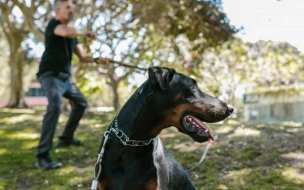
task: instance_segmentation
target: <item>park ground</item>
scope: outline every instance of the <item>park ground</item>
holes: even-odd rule
[[[189,175],[198,190],[215,190],[219,189],[240,190],[304,190],[304,126],[300,123],[289,122],[272,124],[239,122],[231,119],[229,122],[209,125],[218,139],[211,146],[204,162],[193,171]],[[85,190],[90,189],[93,173],[93,169],[97,153],[103,133],[116,114],[112,112],[93,114],[86,114],[82,120],[76,134],[79,139],[85,140],[85,146],[58,149],[54,148],[52,152],[53,159],[63,162],[64,167],[58,170],[44,171],[34,167],[35,158],[34,154],[39,140],[39,135],[44,109],[0,109],[0,190]],[[172,127],[163,131],[160,136],[163,142],[185,169],[189,169],[198,162],[207,144],[195,143],[191,138],[180,133]],[[68,115],[62,114],[55,136],[58,137],[62,130]],[[54,138],[54,145],[58,139]]]

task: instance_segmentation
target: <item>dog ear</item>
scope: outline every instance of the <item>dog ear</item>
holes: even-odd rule
[[[159,84],[160,88],[163,90],[167,89],[170,85],[172,81],[174,75],[176,71],[174,69],[163,67],[150,67],[148,70],[149,75],[149,79],[151,82],[153,86]]]

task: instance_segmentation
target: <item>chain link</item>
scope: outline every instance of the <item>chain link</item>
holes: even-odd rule
[[[115,128],[112,128],[109,130],[115,134],[117,138],[119,138],[121,142],[125,145],[130,146],[144,146],[149,145],[152,141],[154,139],[150,139],[145,141],[129,140],[129,137],[123,133],[124,132],[119,129]]]
[[[114,133],[115,134],[117,138],[119,138],[121,142],[125,145],[130,146],[145,146],[150,144],[154,139],[154,138],[148,140],[142,141],[134,140],[130,140],[129,138],[122,130],[118,129],[117,119],[117,115],[115,118],[114,125],[114,129],[111,125],[110,131]]]

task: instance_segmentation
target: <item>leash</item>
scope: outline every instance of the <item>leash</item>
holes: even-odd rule
[[[91,189],[92,190],[97,190],[98,184],[98,179],[101,173],[102,169],[102,164],[101,166],[103,156],[105,151],[105,147],[107,142],[109,138],[110,132],[108,131],[107,130],[104,134],[104,140],[101,151],[100,152],[98,155],[98,157],[96,162],[94,166],[94,178],[92,182]],[[98,165],[98,172],[96,175],[96,169]]]
[[[118,128],[117,119],[117,115],[114,120],[114,127],[112,127],[113,123],[112,123],[108,132],[107,130],[104,134],[104,141],[100,152],[98,155],[97,160],[94,166],[94,178],[92,182],[91,189],[92,190],[97,190],[98,186],[98,180],[100,176],[102,169],[102,164],[101,166],[103,156],[105,151],[105,147],[107,142],[110,137],[110,133],[113,132],[116,136],[121,141],[123,145],[128,146],[145,146],[150,144],[154,139],[154,138],[144,141],[130,140],[128,136],[122,131],[119,129]],[[98,167],[98,171],[96,174],[97,166]]]
[[[203,163],[201,162],[203,162],[210,147],[213,142],[211,142],[209,141],[206,147],[200,160],[196,165],[191,168],[187,170],[184,170],[188,173],[190,173],[192,171],[201,164]],[[216,134],[215,139],[217,139],[217,135]]]
[[[195,169],[197,167],[203,162],[210,147],[212,143],[208,142],[207,146],[206,147],[200,160],[196,165],[191,168],[187,170],[184,170],[188,173],[189,173]]]
[[[144,68],[132,65],[127,64],[120,62],[112,60],[109,60],[110,63],[117,64],[124,67],[136,69],[144,71],[148,71],[148,69],[146,68]]]
[[[136,69],[144,71],[148,71],[148,69],[146,68],[144,68],[128,64],[121,62],[115,61],[111,59],[109,59],[109,62],[113,64],[117,64],[121,66],[129,68]],[[94,39],[97,41],[101,43],[105,43],[103,41],[97,38],[98,39]],[[101,54],[101,52],[98,53]]]

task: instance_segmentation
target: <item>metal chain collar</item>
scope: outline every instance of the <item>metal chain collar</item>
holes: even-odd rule
[[[120,140],[124,145],[131,146],[145,146],[150,144],[154,139],[154,138],[144,141],[129,140],[129,137],[125,134],[119,128],[118,130],[117,117],[116,115],[114,122],[115,124],[114,128],[112,127],[113,123],[111,124],[110,129],[110,130],[105,132],[104,134],[104,138],[105,138],[100,152],[98,155],[98,157],[94,167],[94,178],[92,182],[91,189],[92,190],[97,190],[98,186],[98,180],[102,170],[102,165],[101,165],[105,150],[105,147],[107,142],[110,137],[110,133],[113,132],[116,136],[116,137],[120,139]],[[97,168],[98,168],[98,172],[96,173]]]
[[[134,140],[130,140],[129,138],[124,132],[119,129],[118,130],[117,117],[116,115],[114,122],[114,129],[111,124],[110,131],[112,132],[116,135],[117,139],[118,137],[122,143],[127,146],[145,146],[150,144],[154,139],[154,138],[148,140],[142,141]]]

